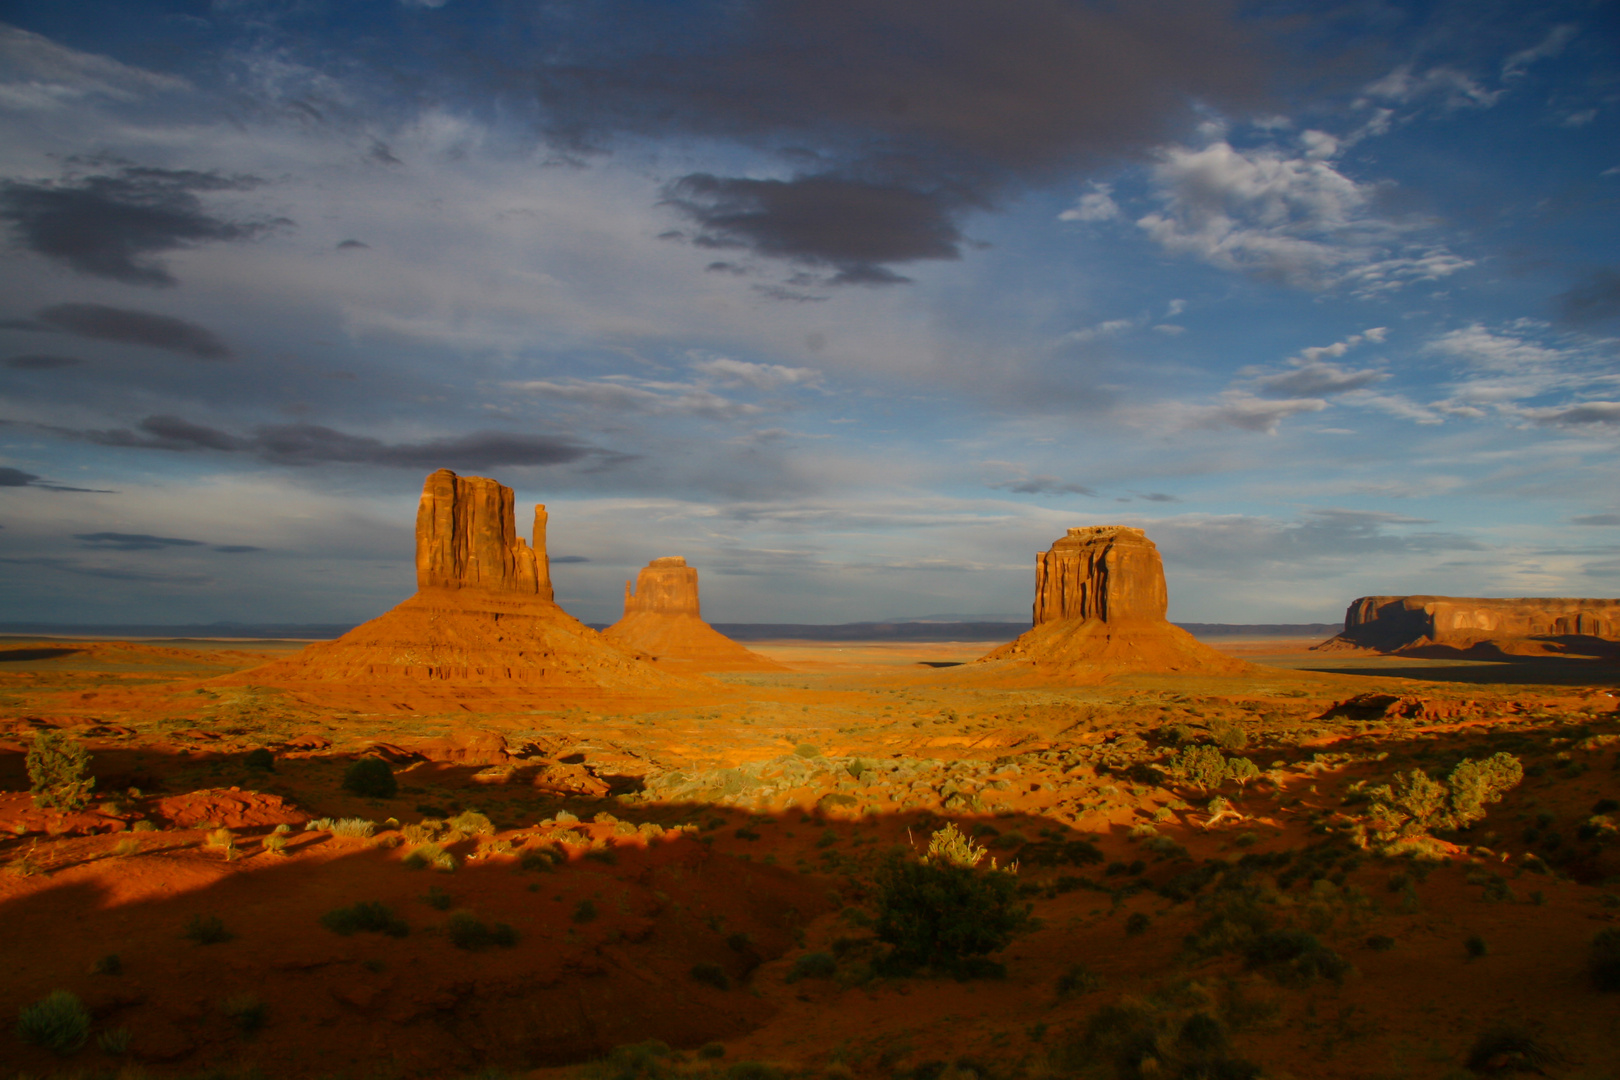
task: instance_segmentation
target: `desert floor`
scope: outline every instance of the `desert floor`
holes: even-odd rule
[[[1436,1077],[1526,1074],[1620,1078],[1620,994],[1600,992],[1587,972],[1593,935],[1620,924],[1618,665],[1579,657],[1476,663],[1311,652],[1301,640],[1211,641],[1259,667],[1236,678],[1129,677],[1083,686],[1056,677],[999,688],[974,681],[970,662],[997,643],[749,643],[789,672],[718,676],[679,698],[501,702],[278,690],[233,676],[300,643],[16,641],[0,649],[0,1076],[438,1077],[528,1075],[781,1077]],[[873,932],[875,873],[949,821],[976,835],[1016,876],[1038,923],[998,956],[1002,978],[887,972]],[[1414,767],[1443,779],[1459,761],[1501,752],[1521,760],[1526,777],[1473,828],[1389,851],[1369,835],[1369,790]],[[57,729],[89,746],[98,788],[82,812],[35,809],[23,757],[39,729]],[[90,1040],[68,1057],[26,1044],[10,1030],[21,1008],[60,988],[78,995],[94,1016]],[[1189,745],[1253,761],[1259,778],[1205,787],[1175,767]],[[343,791],[345,769],[367,753],[391,761],[400,789],[388,800]],[[381,931],[347,928],[330,914],[366,902],[389,909]],[[1284,956],[1255,945],[1280,930],[1311,944]],[[596,1063],[615,1047],[650,1040],[675,1048]],[[256,748],[274,752],[271,769],[248,765]]]

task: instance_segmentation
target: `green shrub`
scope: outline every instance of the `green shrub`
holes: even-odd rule
[[[1397,774],[1392,783],[1368,790],[1372,803],[1369,814],[1377,838],[1385,841],[1416,838],[1434,829],[1463,829],[1484,818],[1487,805],[1497,802],[1523,779],[1524,770],[1519,759],[1502,751],[1483,761],[1464,759],[1454,768],[1445,783],[1432,779],[1421,768]]]
[[[793,983],[807,978],[828,979],[837,974],[837,960],[828,952],[811,952],[797,958],[785,978],[786,982]]]
[[[480,951],[492,946],[506,948],[514,947],[519,939],[516,931],[508,924],[498,923],[490,927],[469,912],[458,912],[451,915],[447,923],[447,931],[451,941],[456,947],[471,951]]]
[[[467,810],[447,819],[446,824],[450,830],[469,836],[493,835],[496,830],[490,818],[476,810]]]
[[[1598,932],[1590,942],[1588,967],[1589,975],[1599,991],[1610,992],[1620,991],[1620,927],[1608,927]]]
[[[723,991],[730,989],[731,981],[724,969],[719,964],[709,963],[700,963],[693,966],[690,970],[690,977],[695,981],[701,982]]]
[[[603,1059],[585,1066],[581,1071],[586,1080],[665,1080],[676,1075],[674,1067],[676,1053],[666,1044],[655,1039],[640,1043],[617,1046]]]
[[[1085,966],[1077,964],[1073,966],[1058,979],[1056,985],[1057,994],[1061,998],[1091,993],[1101,989],[1105,980]]]
[[[962,975],[985,970],[981,957],[1003,948],[1031,924],[1029,908],[1020,902],[1016,874],[997,868],[993,860],[987,869],[979,865],[986,852],[949,825],[933,834],[927,855],[915,860],[897,856],[889,860],[878,874],[876,937],[891,947],[886,963],[900,971],[926,965]]]
[[[220,943],[233,939],[235,935],[226,928],[218,916],[196,914],[188,920],[182,935],[200,945]]]
[[[36,1002],[19,1010],[16,1034],[25,1042],[51,1050],[64,1057],[80,1049],[88,1038],[91,1020],[90,1014],[77,996],[65,990],[56,990]]]
[[[592,900],[587,898],[581,900],[577,903],[572,916],[572,921],[581,924],[588,923],[594,920],[598,914],[596,906]]]
[[[366,838],[375,834],[376,824],[368,819],[355,817],[333,820],[327,827],[332,835],[353,838]]]
[[[118,954],[107,954],[96,961],[91,968],[93,974],[102,975],[122,975],[122,963]]]
[[[1465,1060],[1468,1070],[1485,1075],[1504,1075],[1512,1073],[1531,1073],[1547,1075],[1546,1069],[1563,1064],[1565,1056],[1535,1032],[1516,1024],[1502,1023],[1486,1030],[1473,1043]]]
[[[386,905],[377,901],[357,902],[349,907],[334,909],[320,916],[320,923],[329,930],[342,936],[349,936],[357,932],[383,933],[395,938],[407,936],[410,927]]]
[[[1216,747],[1202,744],[1186,746],[1171,759],[1171,771],[1178,778],[1190,785],[1206,790],[1218,787],[1226,779],[1227,764],[1226,759]]]
[[[452,904],[452,898],[437,886],[432,886],[422,898],[423,902],[436,910],[443,911],[448,910]]]
[[[1339,983],[1351,967],[1340,955],[1322,945],[1314,935],[1303,930],[1267,930],[1257,936],[1245,950],[1246,963],[1250,968],[1264,970],[1281,981],[1309,982],[1320,976]]]
[[[250,1036],[258,1032],[265,1024],[267,1017],[267,1005],[254,994],[244,993],[227,998],[219,1004],[220,1012],[232,1021],[243,1036]]]
[[[1476,934],[1465,939],[1464,948],[1469,960],[1480,959],[1489,953],[1488,945],[1482,937]]]
[[[1147,930],[1151,921],[1149,916],[1143,912],[1134,912],[1127,919],[1125,923],[1125,931],[1128,936],[1139,936]]]
[[[699,1048],[697,1054],[700,1059],[707,1060],[715,1060],[725,1057],[726,1049],[724,1045],[718,1042],[710,1042]]]
[[[248,752],[243,759],[243,765],[251,769],[271,772],[275,771],[275,756],[269,749],[260,747]]]
[[[364,758],[351,765],[345,773],[342,786],[344,790],[363,797],[391,799],[397,792],[397,781],[388,763],[379,758]]]
[[[83,744],[69,740],[53,730],[40,729],[35,732],[33,743],[25,756],[25,766],[31,785],[30,789],[35,807],[77,810],[86,806],[97,781],[88,775],[89,754]]]
[[[113,1057],[121,1056],[127,1052],[131,1039],[131,1033],[128,1028],[121,1027],[102,1031],[97,1035],[96,1040],[97,1046],[105,1053]]]

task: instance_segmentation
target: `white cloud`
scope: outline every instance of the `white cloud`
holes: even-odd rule
[[[1550,408],[1524,409],[1521,415],[1540,426],[1577,426],[1596,425],[1620,427],[1620,402],[1604,401],[1591,401]]]
[[[1111,186],[1106,184],[1092,183],[1093,190],[1082,196],[1074,207],[1059,214],[1059,219],[1065,221],[1096,222],[1117,219],[1122,215],[1117,203],[1111,198]]]
[[[1402,235],[1406,230],[1376,216],[1371,209],[1373,188],[1347,177],[1326,160],[1289,156],[1274,146],[1240,151],[1224,141],[1198,149],[1170,147],[1163,150],[1151,174],[1163,209],[1143,216],[1136,223],[1167,251],[1199,257],[1219,267],[1304,288],[1325,288],[1343,283],[1359,294],[1369,294],[1454,273],[1472,263],[1439,249],[1411,252]]]
[[[1121,410],[1121,418],[1138,426],[1179,430],[1206,430],[1235,429],[1270,435],[1277,434],[1281,421],[1298,414],[1322,411],[1328,407],[1328,402],[1318,399],[1267,400],[1255,397],[1241,390],[1229,390],[1221,393],[1215,402],[1208,404],[1169,402],[1136,410]]]
[[[1128,319],[1115,319],[1069,332],[1059,339],[1059,344],[1082,343],[1092,341],[1100,338],[1113,336],[1132,328],[1137,325],[1137,321]]]
[[[0,70],[6,73],[0,85],[0,104],[15,109],[52,109],[76,103],[90,96],[128,102],[151,94],[189,90],[190,84],[180,78],[132,67],[104,56],[77,51],[25,30],[0,24]]]
[[[792,386],[814,387],[820,383],[822,375],[814,369],[743,361],[720,357],[696,362],[691,365],[694,370],[717,379],[724,385],[733,387],[745,386],[762,391],[772,391]]]
[[[1397,67],[1385,76],[1363,88],[1364,97],[1404,106],[1425,98],[1440,98],[1445,109],[1456,109],[1468,107],[1487,108],[1495,104],[1504,91],[1488,91],[1466,73],[1444,66],[1435,67],[1416,75],[1411,64],[1405,64]]]
[[[1389,377],[1387,373],[1374,369],[1352,370],[1328,362],[1312,361],[1298,364],[1293,370],[1262,378],[1258,384],[1269,395],[1283,397],[1322,397],[1364,388]]]
[[[1522,76],[1526,67],[1540,60],[1557,56],[1578,31],[1578,27],[1573,24],[1559,24],[1553,28],[1541,42],[1536,45],[1517,52],[1509,56],[1502,65],[1501,74],[1504,80]]]
[[[507,388],[548,398],[586,405],[612,413],[641,413],[653,415],[685,415],[717,420],[728,420],[756,416],[769,411],[762,406],[731,400],[703,388],[679,384],[649,382],[634,385],[625,377],[610,376],[595,380],[576,378],[531,380],[507,383]]]

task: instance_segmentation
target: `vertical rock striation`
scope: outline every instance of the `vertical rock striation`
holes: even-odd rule
[[[1128,672],[1161,672],[1199,674],[1240,674],[1250,666],[1217,652],[1166,620],[1168,600],[1160,554],[1141,529],[1118,526],[1072,528],[1047,551],[1037,554],[1033,629],[983,657],[978,663],[1016,662],[1090,681]]]
[[[715,630],[701,619],[697,569],[688,566],[683,556],[655,558],[639,572],[635,583],[626,582],[624,617],[604,632],[609,639],[652,655],[663,663],[693,671],[785,670],[779,664],[751,651]]]
[[[461,477],[446,468],[431,474],[425,481],[416,520],[416,560],[418,590],[476,588],[553,600],[545,542],[546,513],[543,504],[535,507],[533,547],[515,533],[514,491],[489,478]]]
[[[1348,606],[1343,633],[1317,647],[1324,649],[1355,648],[1391,652],[1475,652],[1483,654],[1536,655],[1578,654],[1611,655],[1616,652],[1612,644],[1620,640],[1620,600],[1581,598],[1475,598],[1417,595],[1409,596],[1369,596],[1356,599]]]

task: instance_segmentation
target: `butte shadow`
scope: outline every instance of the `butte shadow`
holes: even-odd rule
[[[509,711],[720,689],[705,680],[689,680],[659,669],[645,653],[614,643],[561,609],[554,601],[545,543],[546,513],[543,505],[536,505],[532,547],[516,534],[513,490],[495,481],[441,470],[426,478],[416,522],[417,593],[395,608],[330,642],[313,644],[294,656],[216,680],[224,684],[278,686],[323,703],[358,702],[409,711],[419,708]]]
[[[1168,598],[1160,554],[1142,530],[1119,526],[1075,527],[1036,558],[1036,585],[1032,629],[968,665],[940,673],[939,680],[987,686],[996,682],[1069,685],[1096,683],[1117,675],[1154,674],[1201,676],[1240,676],[1257,672],[1257,667],[1215,651],[1166,619]]]
[[[688,566],[682,556],[656,558],[640,571],[634,584],[626,581],[624,617],[603,632],[608,639],[623,646],[646,653],[677,670],[698,672],[745,671],[784,671],[788,669],[721,634],[701,618],[697,569]]]

